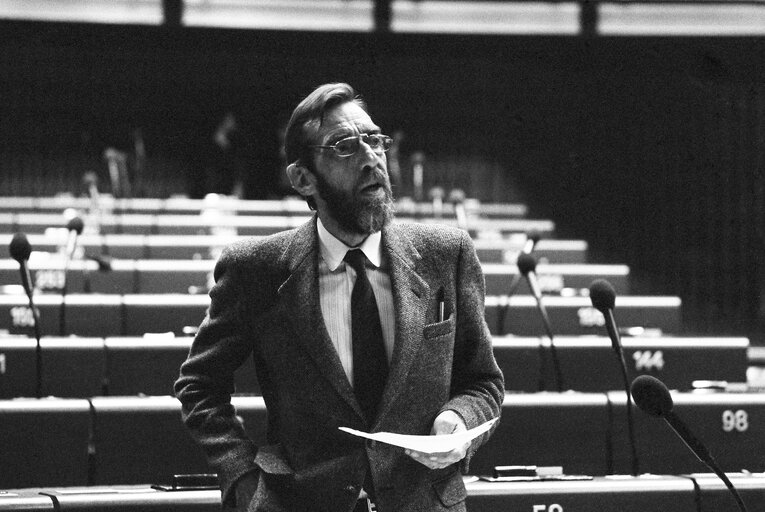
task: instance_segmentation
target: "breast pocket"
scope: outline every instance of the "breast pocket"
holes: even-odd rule
[[[453,334],[455,327],[454,315],[450,315],[448,319],[435,323],[426,325],[423,330],[423,337],[426,339],[431,339],[440,337],[449,334]]]

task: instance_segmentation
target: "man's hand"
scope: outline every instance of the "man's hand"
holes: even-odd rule
[[[449,452],[435,453],[425,453],[413,450],[407,450],[404,452],[415,460],[432,469],[441,469],[460,461],[464,458],[471,443],[467,442],[462,446]],[[433,424],[431,431],[431,435],[443,435],[464,432],[467,428],[460,416],[455,412],[451,410],[446,410],[437,416]]]
[[[244,475],[237,481],[236,488],[236,510],[239,512],[246,512],[248,506],[254,495],[257,488],[259,478],[257,472],[251,472]]]

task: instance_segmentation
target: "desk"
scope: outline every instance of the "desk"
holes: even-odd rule
[[[679,297],[669,296],[616,296],[614,313],[617,324],[620,328],[638,327],[659,330],[664,333],[680,333],[682,329],[681,314],[681,301]],[[546,332],[535,299],[530,296],[487,296],[485,302],[485,315],[489,328],[494,335],[514,334],[521,336],[541,335]],[[605,320],[602,314],[593,307],[589,297],[566,297],[544,296],[543,300],[555,335],[605,335]]]
[[[733,382],[746,382],[747,376],[749,339],[740,337],[733,338],[717,337],[634,337],[624,336],[621,340],[629,374],[634,377],[639,374],[650,374],[659,378],[671,389],[691,390],[694,380],[711,380]],[[603,337],[581,337],[557,336],[554,341],[564,383],[564,389],[591,392],[623,389],[623,382],[619,364],[609,338]],[[544,348],[544,365],[547,371],[544,378],[547,390],[556,390],[551,351],[548,338],[503,336],[495,336],[493,340],[494,354],[505,376],[505,389],[516,391],[537,391],[537,382],[540,377],[540,343]]]
[[[169,482],[174,473],[210,473],[201,448],[196,445],[180,419],[180,403],[171,396],[134,397],[96,397],[86,400],[53,398],[41,399],[0,400],[0,433],[4,442],[4,460],[12,461],[0,480],[0,488],[16,488],[40,485],[124,484]],[[471,463],[471,474],[490,475],[496,465],[562,466],[565,473],[597,475],[628,472],[631,468],[626,433],[624,393],[507,393],[504,400],[501,420],[492,438],[476,454]],[[675,400],[677,412],[707,445],[725,472],[744,468],[757,472],[763,470],[765,397],[762,393],[703,395],[680,393]],[[660,474],[683,474],[706,470],[662,421],[636,412],[637,445],[641,456],[641,472]],[[247,431],[257,444],[266,440],[267,415],[262,397],[236,396],[231,399]],[[721,422],[722,414],[727,410],[747,412],[748,430],[724,432]]]
[[[255,216],[233,215],[220,212],[212,212],[204,215],[187,215],[165,214],[152,215],[142,214],[105,214],[96,218],[84,217],[85,227],[83,233],[91,234],[97,231],[106,234],[133,234],[198,235],[267,235],[300,226],[307,220],[309,216],[289,216],[259,215]],[[548,237],[555,231],[555,225],[551,220],[519,219],[480,219],[470,219],[466,228],[473,236],[493,236],[497,237],[514,233],[536,232]],[[0,213],[0,232],[44,233],[49,228],[66,227],[67,221],[63,214],[29,213]],[[441,224],[457,227],[457,221],[453,219],[424,219],[417,220],[422,223]],[[400,221],[414,220],[399,216]]]
[[[172,393],[172,384],[178,376],[180,366],[186,358],[193,338],[160,334],[137,337],[108,337],[104,338],[44,337],[41,343],[43,362],[43,393],[62,397],[79,398],[103,395],[162,395]],[[657,376],[672,389],[691,390],[693,380],[715,380],[731,382],[746,382],[748,338],[624,337],[622,341],[629,372],[633,375],[645,373]],[[556,346],[566,389],[587,392],[601,392],[623,389],[620,370],[609,340],[603,337],[561,337],[556,339]],[[508,391],[536,392],[540,377],[540,342],[545,346],[545,389],[553,392],[556,388],[549,345],[545,338],[498,336],[493,339],[494,354],[505,377],[505,386]],[[35,392],[35,340],[27,337],[0,337],[0,398],[31,397]],[[236,392],[242,394],[260,394],[253,362],[249,357],[235,374]]]
[[[208,295],[166,294],[69,294],[63,299],[57,294],[36,294],[35,302],[40,312],[42,335],[119,336],[141,336],[146,333],[172,332],[178,335],[193,333],[202,321],[210,300]],[[681,305],[680,299],[675,297],[617,297],[615,314],[618,324],[626,328],[636,326],[658,329],[665,333],[677,333],[681,331],[680,311]],[[493,335],[511,334],[529,336],[545,333],[534,298],[528,296],[513,296],[508,299],[489,295],[486,299],[485,317]],[[544,300],[551,320],[553,331],[557,335],[604,334],[603,316],[591,306],[589,298],[545,296]],[[12,334],[33,335],[31,312],[25,294],[0,295],[0,329]],[[66,331],[60,332],[60,317],[62,313],[66,316]]]
[[[17,399],[13,400],[0,400],[0,437],[3,441],[2,463],[0,467],[0,489],[25,487],[35,485],[85,485],[88,481],[89,460],[88,454],[89,431],[91,424],[89,401],[82,399]]]
[[[675,412],[708,449],[724,471],[764,471],[765,465],[765,393],[672,392]],[[708,470],[685,445],[664,420],[650,416],[637,409],[634,413],[636,440],[641,472],[670,474],[700,472]],[[614,472],[628,472],[630,461],[626,417],[626,401],[625,392],[608,392],[613,409],[614,433]]]
[[[89,256],[108,255],[117,259],[217,259],[222,248],[234,242],[248,237],[241,235],[203,235],[83,234],[78,239],[78,245],[83,255]],[[587,263],[588,242],[580,240],[541,239],[537,244],[533,253],[540,263],[563,263],[576,264]],[[526,241],[526,234],[519,234],[504,238],[474,239],[474,244],[480,261],[484,263],[502,263],[515,265],[519,254]],[[62,252],[67,242],[67,231],[62,228],[61,232],[53,232],[45,234],[28,234],[27,237],[34,251],[53,253]],[[10,258],[9,247],[13,234],[0,234],[0,258]]]
[[[99,198],[98,206],[103,212],[157,214],[167,213],[184,214],[199,214],[204,211],[216,210],[247,215],[309,215],[308,207],[303,199],[295,197],[278,200],[247,200],[223,196],[212,196],[202,199],[176,198],[163,199],[157,198],[116,198],[104,195]],[[73,209],[88,213],[95,205],[93,199],[82,197],[4,197],[0,207],[0,212],[11,213],[59,213],[66,209]],[[465,199],[465,208],[468,215],[493,218],[524,217],[527,212],[527,206],[519,203],[481,203],[473,199]],[[434,209],[432,203],[397,200],[395,205],[396,211],[399,215],[434,217]],[[455,218],[455,209],[453,203],[443,203],[442,216]]]
[[[564,511],[593,512],[615,511],[624,512],[698,512],[692,478],[650,475],[635,477],[621,475],[614,477],[596,477],[591,480],[575,481],[515,482],[487,482],[466,477],[467,509],[483,512],[560,512]],[[221,497],[219,490],[198,490],[164,491],[145,485],[115,486],[30,488],[9,491],[19,497],[0,495],[0,511],[16,511],[11,500],[27,504],[37,496],[42,498],[35,503],[36,507],[23,509],[36,512],[51,510],[54,496],[57,503],[56,510],[76,512],[104,511],[123,512],[135,510],[150,510],[156,512],[219,512]],[[727,512],[728,509],[702,508],[719,512]],[[761,490],[764,482],[755,482]],[[735,485],[740,480],[732,475]],[[44,508],[46,499],[51,508]]]
[[[65,282],[69,293],[206,293],[214,282],[212,274],[216,261],[211,259],[168,259],[111,260],[111,270],[101,271],[96,261],[88,260],[73,260],[64,278],[64,259],[59,257],[30,258],[28,265],[33,282],[38,290],[59,293]],[[608,279],[619,295],[629,295],[629,267],[622,265],[569,264],[540,264],[537,268],[537,279],[543,293],[559,294],[567,288],[578,292],[589,287],[596,278]],[[517,265],[486,263],[482,265],[488,295],[498,295],[507,294],[519,273]],[[0,283],[20,283],[18,262],[10,259],[0,260]],[[516,294],[531,294],[527,282],[524,278],[516,290]]]

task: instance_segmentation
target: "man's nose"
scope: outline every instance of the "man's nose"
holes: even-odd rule
[[[360,140],[359,152],[361,156],[362,160],[365,164],[369,164],[375,166],[384,159],[385,152],[381,151],[375,151],[368,143],[363,140]]]

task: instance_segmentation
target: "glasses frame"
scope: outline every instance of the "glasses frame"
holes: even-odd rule
[[[307,145],[311,148],[322,149],[330,149],[334,150],[336,156],[340,158],[347,158],[356,154],[361,146],[362,142],[367,145],[376,153],[384,153],[388,151],[393,143],[393,139],[389,136],[378,133],[360,133],[360,134],[342,138],[331,145]],[[357,140],[358,144],[356,149],[353,153],[347,154],[341,154],[337,148],[337,145],[352,139]],[[380,137],[382,141],[382,145],[379,148],[375,148],[370,145],[368,141],[371,136]]]

